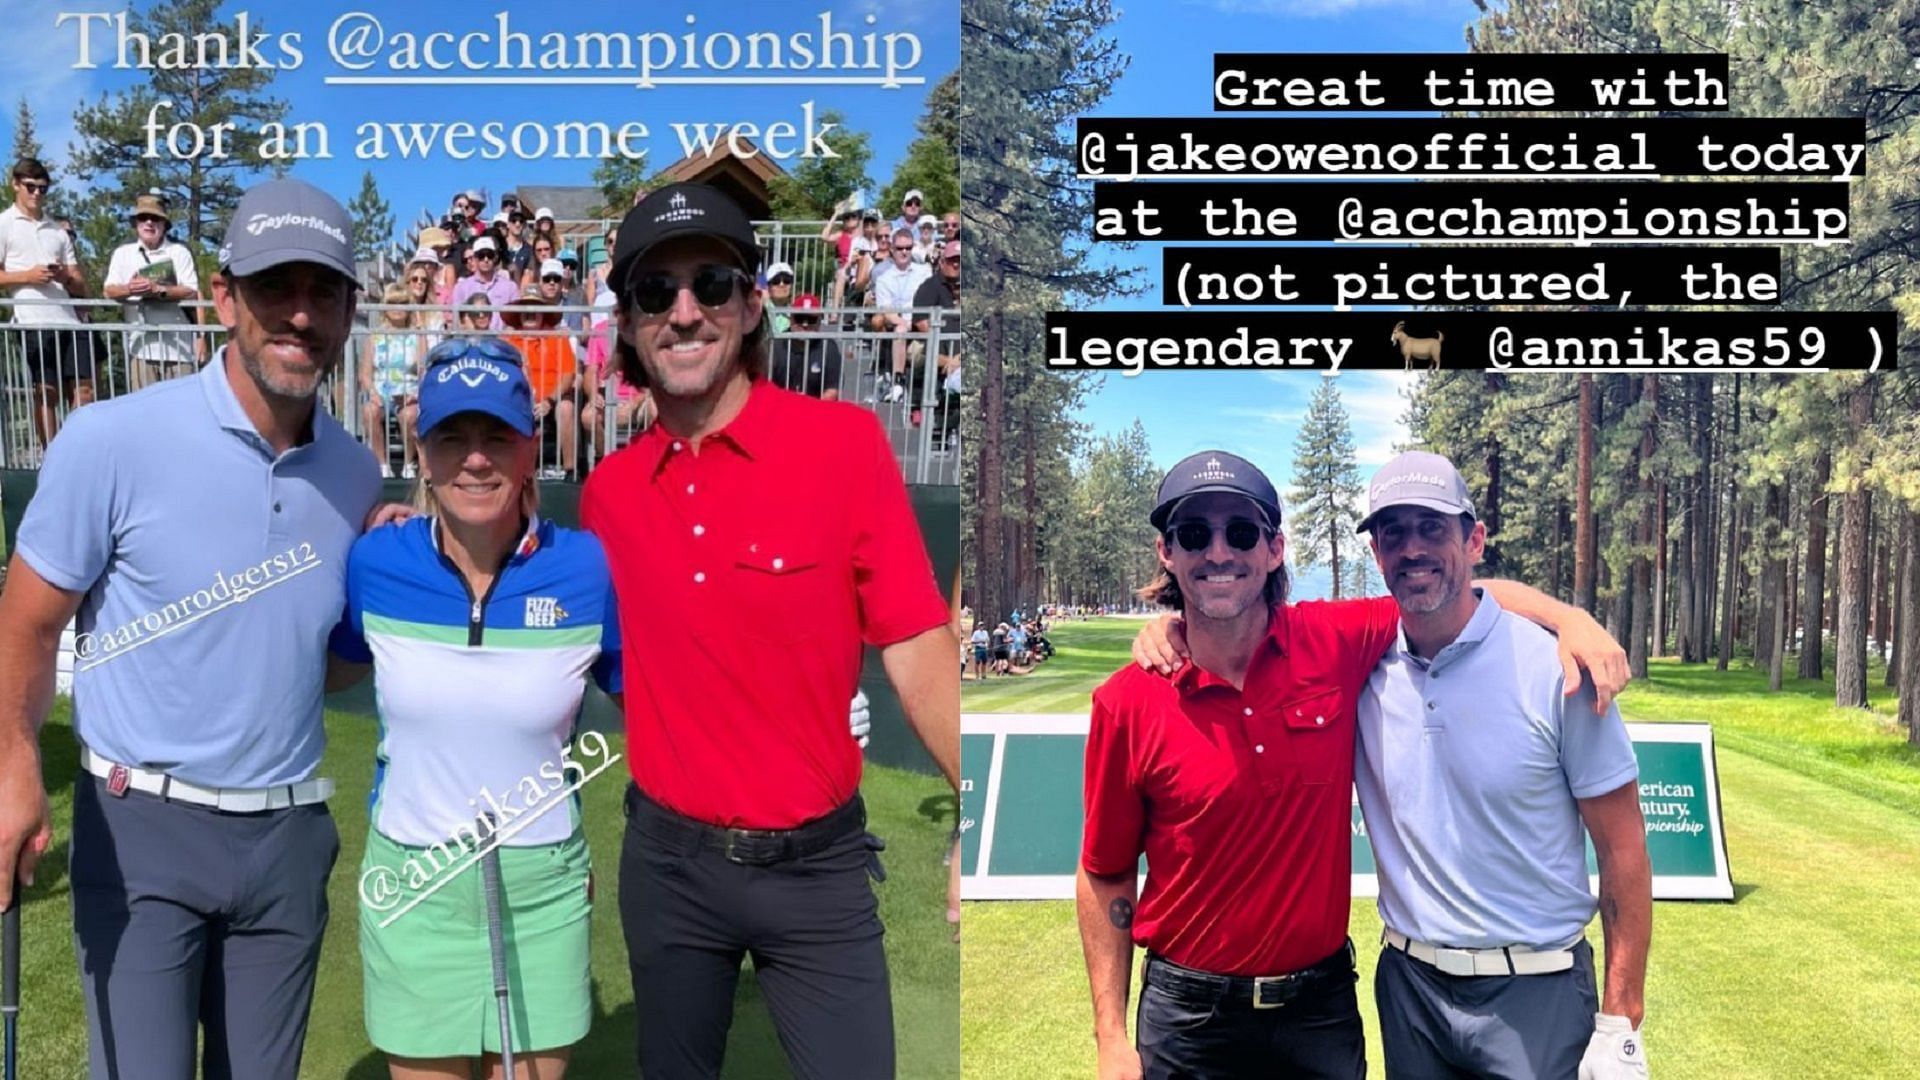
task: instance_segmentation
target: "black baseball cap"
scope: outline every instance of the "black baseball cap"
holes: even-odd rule
[[[732,246],[740,256],[741,268],[752,275],[760,263],[760,254],[752,226],[745,212],[727,195],[708,184],[675,183],[649,193],[627,213],[617,230],[609,279],[617,292],[623,292],[634,266],[647,251],[663,242],[685,236],[711,236]]]
[[[1162,480],[1150,521],[1156,530],[1164,531],[1173,512],[1182,501],[1197,495],[1214,492],[1239,495],[1254,503],[1266,518],[1266,524],[1277,530],[1281,523],[1281,509],[1276,489],[1263,472],[1244,459],[1223,451],[1203,451],[1179,461]]]

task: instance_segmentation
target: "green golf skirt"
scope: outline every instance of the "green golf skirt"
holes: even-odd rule
[[[502,1049],[481,870],[471,856],[451,861],[441,849],[404,846],[370,828],[360,878],[360,940],[364,977],[364,1020],[371,1043],[384,1053],[411,1058],[473,1056]],[[514,1051],[527,1052],[568,1047],[586,1035],[591,1021],[589,855],[582,831],[559,844],[499,848],[504,899],[502,919]]]

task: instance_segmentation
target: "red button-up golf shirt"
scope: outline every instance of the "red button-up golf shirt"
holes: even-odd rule
[[[1394,600],[1290,604],[1277,609],[1240,690],[1188,662],[1170,681],[1130,665],[1095,692],[1085,764],[1083,866],[1100,876],[1132,872],[1144,851],[1148,869],[1133,928],[1133,942],[1181,965],[1220,974],[1263,976],[1300,970],[1334,953],[1346,938],[1350,903],[1351,809],[1356,703],[1371,670],[1396,637],[1399,614]]]
[[[728,827],[789,828],[822,816],[854,796],[861,776],[862,753],[848,733],[848,707],[857,687],[863,641],[880,647],[916,636],[949,620],[898,466],[875,416],[850,404],[818,402],[756,380],[741,414],[694,448],[656,425],[595,468],[582,494],[581,520],[605,546],[619,600],[624,656],[627,759],[638,787],[657,802],[691,818]]]

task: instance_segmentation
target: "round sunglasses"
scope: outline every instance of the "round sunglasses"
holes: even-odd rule
[[[646,315],[659,315],[671,309],[681,288],[690,289],[697,303],[706,308],[717,308],[725,305],[735,294],[742,283],[751,281],[745,273],[734,267],[719,265],[706,265],[699,268],[690,281],[670,274],[652,271],[636,273],[629,280],[629,294],[633,303]]]
[[[1216,529],[1206,521],[1186,521],[1177,523],[1170,527],[1168,534],[1182,549],[1190,553],[1205,551],[1211,544]],[[1268,530],[1254,522],[1236,519],[1228,522],[1223,529],[1227,544],[1233,550],[1243,552],[1252,551],[1260,542]]]

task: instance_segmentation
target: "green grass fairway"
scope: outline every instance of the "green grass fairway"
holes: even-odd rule
[[[974,680],[970,666],[961,686],[964,712],[1084,713],[1090,709],[1091,692],[1126,659],[1131,642],[1145,621],[1137,618],[1107,617],[1078,622],[1057,622],[1048,633],[1056,648],[1056,656],[1027,675],[1009,676],[988,675],[985,680]]]
[[[1873,710],[1834,710],[1831,683],[1790,682],[1781,694],[1768,694],[1764,673],[1654,662],[1650,679],[1634,685],[1623,698],[1623,712],[1632,720],[1705,720],[1714,723],[1729,854],[1737,898],[1734,903],[1656,902],[1646,1024],[1649,1064],[1657,1077],[1896,1077],[1913,1075],[1913,1047],[1920,1043],[1920,906],[1920,759],[1891,723],[1891,696],[1875,678]],[[961,997],[963,1076],[1012,1080],[1091,1076],[1094,1061],[1086,981],[1071,905],[1064,902],[968,903]],[[1059,627],[1053,637],[1072,669],[1087,673],[1077,690],[1066,677],[1031,684],[1044,701],[1078,701],[1070,707],[1043,706],[1020,695],[1018,677],[962,689],[965,711],[1037,712],[1085,708],[1086,692],[1124,659],[1138,621],[1103,620]],[[1370,986],[1380,926],[1371,900],[1356,900],[1349,927],[1361,954],[1362,998],[1373,1076],[1382,1076]],[[1597,920],[1588,936],[1601,945]]]
[[[946,874],[941,858],[954,813],[951,792],[942,779],[869,766],[864,786],[873,832],[887,839],[887,881],[878,887],[891,974],[901,1077],[952,1077],[955,1073],[959,1044],[956,989],[960,959],[944,917]],[[367,826],[366,795],[371,780],[375,727],[365,716],[329,711],[329,748],[324,772],[341,784],[330,804],[341,835],[341,852],[330,883],[331,918],[321,963],[301,1076],[317,1080],[385,1080],[386,1062],[367,1042],[362,1018],[361,969],[356,937],[358,872]],[[81,1078],[86,1074],[86,1028],[72,943],[66,864],[71,815],[71,786],[62,779],[77,774],[77,750],[63,701],[41,738],[54,820],[55,845],[42,865],[24,908],[20,1076],[42,1080]],[[569,1075],[585,1078],[633,1076],[634,1014],[616,895],[623,786],[627,772],[623,761],[581,789],[597,883],[592,926],[592,960],[596,1015],[591,1034],[576,1047]],[[755,1079],[791,1076],[750,974],[742,980],[728,1052],[726,1076]],[[609,737],[617,752],[625,753],[623,739]]]

